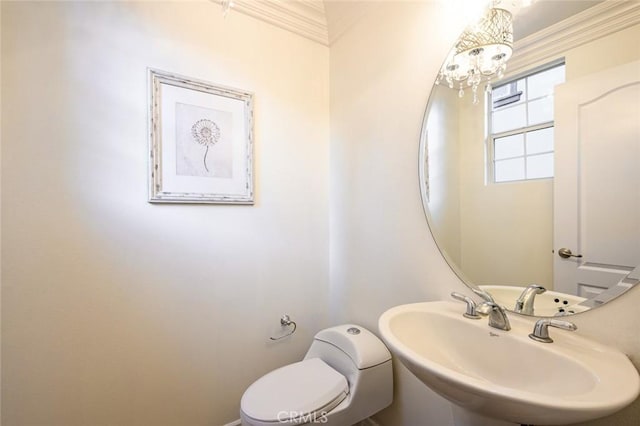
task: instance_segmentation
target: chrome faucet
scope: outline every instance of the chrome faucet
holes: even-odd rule
[[[534,315],[534,304],[535,296],[542,293],[546,292],[546,288],[542,286],[536,284],[532,284],[527,286],[516,301],[515,305],[514,312],[530,315]]]
[[[551,343],[554,341],[549,336],[548,331],[548,327],[551,326],[571,331],[577,330],[577,326],[571,322],[557,319],[545,318],[546,319],[541,319],[536,322],[534,328],[533,333],[529,334],[529,337],[534,340],[544,343]]]
[[[504,308],[496,303],[494,302],[486,301],[484,304],[490,308],[488,315],[489,315],[489,326],[502,330],[507,331],[511,329],[509,321]]]

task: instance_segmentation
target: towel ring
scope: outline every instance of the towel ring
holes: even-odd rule
[[[270,337],[270,340],[279,340],[291,335],[294,333],[297,327],[297,324],[293,321],[290,318],[287,314],[285,314],[280,318],[280,322],[281,326],[286,327],[293,325],[293,327],[291,331],[279,337]]]

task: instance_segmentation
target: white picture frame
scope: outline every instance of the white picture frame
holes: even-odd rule
[[[149,141],[149,203],[254,204],[253,184],[253,93],[223,86],[154,69],[149,69],[150,97]]]

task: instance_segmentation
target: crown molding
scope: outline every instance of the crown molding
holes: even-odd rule
[[[631,1],[608,0],[586,10],[536,33],[522,39],[514,43],[514,54],[508,64],[508,75],[516,75],[526,70],[534,64],[555,59],[560,55],[569,50],[640,23],[640,1]]]
[[[514,55],[509,62],[508,74],[513,75],[523,72],[532,65],[553,59],[564,52],[597,39],[640,23],[640,1],[607,0],[582,12],[518,41],[514,45]],[[330,43],[323,0],[233,0],[232,10],[266,22],[326,46]],[[210,0],[221,5],[223,0]]]
[[[324,45],[328,45],[328,33],[326,17],[322,0],[233,0],[231,10],[250,16],[294,33]],[[211,0],[215,3],[222,4],[222,0]]]

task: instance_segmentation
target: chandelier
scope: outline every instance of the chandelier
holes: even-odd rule
[[[446,83],[451,89],[458,89],[460,98],[464,96],[464,89],[470,87],[473,93],[473,103],[478,104],[477,89],[482,82],[490,80],[494,77],[501,78],[506,70],[506,64],[513,51],[513,17],[511,12],[502,7],[495,7],[498,2],[494,2],[494,7],[490,8],[478,22],[466,28],[453,47],[439,73],[435,84]]]

